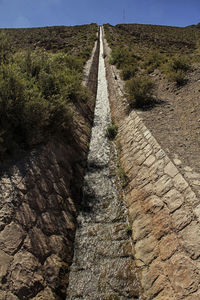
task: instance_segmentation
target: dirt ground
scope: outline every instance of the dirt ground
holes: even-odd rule
[[[194,67],[192,72],[188,76],[188,81],[186,85],[178,88],[175,84],[167,82],[159,71],[155,71],[151,76],[156,84],[154,95],[156,99],[160,102],[153,107],[142,111],[137,111],[142,118],[145,124],[150,130],[154,136],[171,159],[180,159],[182,163],[178,168],[184,168],[189,165],[196,172],[200,173],[200,68]]]

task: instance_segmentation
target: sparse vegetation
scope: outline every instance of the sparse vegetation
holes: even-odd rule
[[[186,79],[187,73],[190,69],[190,65],[194,62],[199,61],[199,49],[200,31],[192,27],[190,28],[182,28],[165,26],[151,25],[127,24],[122,24],[114,26],[107,24],[103,27],[105,27],[106,38],[112,50],[110,61],[111,64],[115,64],[117,68],[121,69],[121,76],[123,80],[129,80],[135,76],[148,75],[158,69],[162,70],[168,80],[176,82],[178,86],[186,83]],[[191,58],[189,64],[186,60],[186,56]]]
[[[0,33],[0,158],[2,159],[10,155],[19,150],[27,150],[42,142],[46,141],[55,134],[63,135],[67,137],[71,129],[72,119],[74,108],[76,103],[85,102],[89,99],[90,95],[89,91],[82,85],[82,69],[93,45],[96,27],[92,27],[92,31],[87,32],[85,26],[82,31],[80,25],[79,30],[85,36],[87,40],[91,38],[91,43],[85,48],[83,43],[81,51],[75,56],[76,51],[72,49],[75,55],[70,55],[63,51],[55,52],[47,51],[40,49],[17,50],[15,46],[11,51],[11,44],[9,47],[9,40],[12,40],[7,31]],[[17,34],[23,30],[14,30]],[[26,29],[30,33],[33,31]],[[88,54],[83,54],[85,50]]]
[[[125,230],[130,237],[132,234],[132,228],[129,224],[128,226],[126,226]]]
[[[137,77],[133,78],[126,82],[125,89],[128,95],[128,99],[131,106],[132,107],[142,108],[143,107],[150,104],[152,100],[152,93],[154,85],[152,81],[148,77],[142,76],[141,77]]]
[[[113,140],[116,136],[118,132],[118,127],[117,125],[112,123],[113,124],[110,124],[107,128],[106,132],[106,136],[109,140]]]
[[[184,85],[182,84],[186,83],[186,77],[187,73],[191,68],[191,67],[188,60],[185,56],[174,56],[176,57],[172,57],[167,63],[162,66],[162,70],[163,70],[168,80],[173,81],[174,81],[178,84],[176,85]]]
[[[127,185],[129,181],[129,179],[123,168],[122,168],[120,160],[118,160],[117,165],[117,174],[119,177],[121,182],[122,188],[125,188]]]

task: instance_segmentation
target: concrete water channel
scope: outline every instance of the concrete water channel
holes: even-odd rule
[[[105,135],[107,127],[111,122],[109,102],[105,67],[103,55],[102,28],[100,28],[100,48],[99,61],[98,84],[94,123],[92,133],[88,158],[88,165],[85,176],[84,189],[84,194],[82,208],[78,217],[78,227],[76,233],[74,249],[74,256],[69,278],[69,284],[66,299],[105,300],[112,300],[139,299],[138,287],[134,263],[132,256],[131,240],[129,234],[126,208],[118,192],[116,185],[116,173],[110,170],[117,169],[113,164],[115,153],[113,146],[108,140]]]

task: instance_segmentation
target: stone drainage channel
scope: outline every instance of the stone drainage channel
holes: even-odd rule
[[[66,300],[74,299],[95,300],[112,300],[139,299],[137,281],[134,264],[131,254],[131,240],[128,234],[128,226],[126,209],[118,194],[116,186],[116,176],[109,171],[113,168],[113,151],[110,143],[105,136],[107,127],[111,122],[109,102],[108,97],[106,76],[103,55],[102,30],[100,27],[100,45],[99,66],[97,95],[94,122],[88,158],[88,168],[85,176],[84,191],[84,196],[81,210],[78,219],[78,227],[76,233],[74,249],[74,256],[69,278],[69,283]]]

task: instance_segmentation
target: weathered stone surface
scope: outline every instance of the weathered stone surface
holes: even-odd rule
[[[128,213],[129,223],[132,224],[134,220],[140,216],[141,212],[141,207],[140,203],[136,203],[138,204],[134,204],[129,207]]]
[[[11,283],[11,291],[15,293],[20,299],[28,299],[31,297],[35,296],[39,291],[43,289],[44,280],[42,276],[41,275],[41,267],[38,261],[31,253],[27,252],[18,252],[14,257],[14,259],[11,265],[11,272],[9,276],[9,279]]]
[[[200,255],[200,226],[198,223],[194,222],[192,222],[192,223],[183,229],[179,234],[179,235],[181,239],[180,241],[182,246],[190,256],[191,258],[195,259],[199,257]]]
[[[147,193],[142,189],[133,188],[126,196],[126,200],[127,206],[129,206],[134,202],[140,202],[140,201],[142,202],[150,195]]]
[[[198,205],[198,206],[194,208],[194,212],[196,216],[198,221],[200,222],[200,205]]]
[[[149,295],[149,299],[154,299],[155,297],[156,296],[162,291],[168,288],[168,281],[167,277],[162,274],[163,275],[161,275],[157,278],[156,279],[152,287],[149,289],[148,293]]]
[[[184,298],[186,300],[199,300],[200,298],[200,291],[196,291],[198,292],[195,292]]]
[[[160,254],[162,260],[164,260],[168,259],[177,251],[178,247],[179,246],[177,237],[174,233],[170,233],[162,238],[159,244]]]
[[[3,278],[7,273],[8,268],[13,258],[14,257],[10,256],[4,252],[5,251],[0,250],[0,280],[1,282]]]
[[[11,292],[0,291],[0,299],[3,300],[19,300],[19,298],[11,293]]]
[[[58,299],[56,295],[53,293],[51,289],[47,287],[47,288],[42,291],[39,293],[38,293],[36,297],[32,298],[32,300],[56,300]]]
[[[184,299],[184,297],[197,290],[199,283],[200,279],[196,269],[195,263],[190,259],[183,253],[177,253],[172,256],[169,260],[170,261],[166,261],[165,270],[166,274],[168,277],[172,285],[174,290],[180,297],[180,298]]]
[[[31,209],[32,209],[38,214],[45,211],[47,207],[47,201],[45,197],[41,194],[37,186],[33,186],[35,187],[29,191],[28,192],[25,196],[25,198]]]
[[[152,227],[152,231],[153,231],[156,238],[159,239],[164,235],[168,233],[171,229],[171,218],[170,218],[168,210],[165,208],[158,212],[160,213],[154,215],[152,218],[152,223],[151,221]]]
[[[147,237],[142,240],[136,242],[135,247],[135,251],[136,265],[138,266],[149,265],[158,254],[158,243],[156,239],[152,236],[148,236],[150,237]]]
[[[190,211],[187,207],[181,207],[174,212],[172,216],[172,225],[175,230],[178,231],[182,229],[191,222],[192,218],[192,215]]]
[[[164,195],[163,200],[167,205],[168,209],[169,207],[170,212],[172,212],[179,208],[183,204],[184,200],[184,198],[182,194],[177,191],[177,190],[173,188],[174,189],[171,189],[168,193]]]
[[[187,202],[191,205],[193,206],[191,207],[196,207],[199,203],[200,205],[200,200],[191,189],[189,186],[184,192],[184,194],[183,194],[186,201]]]
[[[164,173],[167,175],[168,175],[173,178],[174,177],[178,174],[178,169],[174,166],[175,165],[171,162],[170,161],[164,169]]]
[[[2,230],[6,224],[10,222],[12,219],[12,217],[14,213],[14,209],[13,205],[9,203],[5,203],[0,210],[0,230]]]
[[[49,246],[51,250],[51,253],[56,255],[61,258],[64,262],[71,263],[73,255],[73,243],[71,240],[67,239],[67,237],[52,235],[53,236],[49,237]]]
[[[133,241],[136,241],[142,239],[147,236],[150,232],[151,231],[150,220],[146,215],[140,215],[140,217],[136,219],[133,223],[132,228],[132,235]]]
[[[175,188],[181,192],[183,192],[188,186],[188,184],[185,180],[180,173],[176,175],[173,180],[174,182],[174,184]]]
[[[6,226],[2,232],[0,232],[0,249],[4,250],[7,253],[12,255],[13,254],[16,252],[22,243],[25,237],[25,233],[20,226],[13,222],[12,223]]]
[[[172,182],[171,178],[166,175],[164,175],[155,183],[154,187],[155,193],[157,196],[161,196],[168,192],[172,187],[173,186],[173,182]]]
[[[65,293],[66,295],[66,289],[68,282],[68,278],[64,275],[69,272],[69,265],[63,262],[59,257],[55,255],[51,255],[51,256],[47,258],[45,262],[43,267],[46,281],[51,287],[55,289],[58,285],[60,288],[60,293],[64,295]]]
[[[40,229],[36,227],[34,227],[29,233],[25,241],[24,245],[28,251],[35,255],[39,260],[39,261],[43,262],[45,258],[49,255],[51,250],[49,245],[49,241],[48,239]]]
[[[22,204],[18,210],[17,210],[16,214],[16,218],[17,220],[22,226],[29,227],[34,224],[36,220],[36,216],[35,211],[31,210],[28,204],[26,203],[22,203]]]
[[[144,203],[144,207],[145,213],[150,213],[148,212],[156,214],[157,213],[163,208],[164,204],[162,200],[158,197],[155,195],[153,195],[147,198],[143,201]]]
[[[144,166],[145,164],[148,168],[149,167],[155,162],[155,156],[154,155],[150,155],[144,162]]]
[[[160,259],[155,259],[150,266],[142,268],[141,271],[141,281],[142,287],[144,291],[144,295],[147,296],[149,293],[150,288],[152,287],[155,281],[159,276],[163,274],[163,265]]]
[[[170,286],[166,286],[165,289],[160,292],[157,296],[152,299],[157,300],[180,300],[180,298],[176,293],[176,296],[173,290]]]

